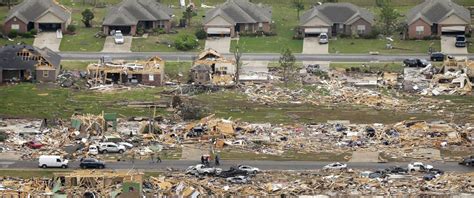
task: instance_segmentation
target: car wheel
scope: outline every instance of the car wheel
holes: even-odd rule
[[[47,168],[47,165],[44,164],[40,167],[43,168]]]
[[[119,150],[120,155],[121,154],[124,153],[124,150]]]
[[[257,174],[257,171],[254,171],[251,173],[256,174]]]
[[[104,167],[105,166],[101,165],[100,164],[99,169],[104,169]]]
[[[415,169],[412,169],[409,171],[414,172],[415,172]]]
[[[66,165],[62,165],[61,168],[66,169],[68,167]]]
[[[81,165],[80,167],[81,169],[85,169],[85,166]]]
[[[103,150],[102,153],[105,154],[107,153],[107,150]]]
[[[465,165],[468,166],[471,164],[468,162],[466,162]]]

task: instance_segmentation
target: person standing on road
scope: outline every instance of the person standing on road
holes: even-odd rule
[[[201,164],[205,164],[205,160],[203,154],[201,157]]]
[[[155,156],[154,152],[152,152],[150,153],[151,163],[155,163],[154,158],[154,154]]]
[[[220,165],[220,156],[217,154],[215,157],[215,165],[218,166]]]
[[[159,153],[157,153],[157,158],[156,162],[159,163],[163,162],[162,161]]]
[[[135,154],[133,151],[132,154],[131,159],[133,165],[135,161]]]

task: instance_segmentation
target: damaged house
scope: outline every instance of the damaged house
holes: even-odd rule
[[[22,45],[8,45],[0,48],[0,82],[15,81],[13,82],[23,81],[54,82],[60,71],[60,64],[61,58],[58,54],[47,48],[40,49],[32,46]]]
[[[159,57],[155,56],[145,61],[130,62],[120,61],[113,61],[107,57],[103,57],[98,63],[92,64],[88,66],[88,71],[92,80],[91,84],[95,85],[100,84],[139,84],[155,86],[160,86],[163,84],[165,61]]]
[[[195,84],[204,85],[221,85],[225,86],[234,84],[234,79],[236,71],[235,65],[235,61],[227,59],[216,51],[212,49],[208,49],[198,55],[197,59],[195,60],[191,69],[191,79]]]

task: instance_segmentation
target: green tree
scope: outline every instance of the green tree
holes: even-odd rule
[[[91,22],[94,18],[95,17],[93,12],[89,9],[85,9],[81,14],[82,14],[82,22],[84,23],[85,27],[89,28],[92,27]]]
[[[193,17],[197,15],[198,14],[196,14],[191,6],[188,6],[185,11],[184,13],[183,11],[183,17],[186,21],[186,26],[190,25],[191,23],[192,16]]]
[[[300,0],[293,0],[293,7],[296,9],[297,13],[297,19],[299,20],[300,13],[303,9],[304,11],[304,3]]]
[[[289,83],[292,79],[294,75],[296,70],[296,66],[295,61],[296,63],[296,58],[292,53],[292,52],[288,47],[281,52],[281,57],[280,55],[279,62],[280,66],[283,71],[283,79],[286,87],[288,85],[288,81]]]
[[[180,34],[182,35],[178,35],[178,36],[175,40],[175,46],[178,50],[185,51],[187,51],[195,48],[200,45],[199,44],[198,40],[195,35],[187,34]]]
[[[397,12],[397,10],[393,8],[393,7],[388,0],[387,2],[383,3],[381,9],[380,20],[382,28],[382,33],[386,35],[392,35],[396,28],[398,19],[401,15]]]

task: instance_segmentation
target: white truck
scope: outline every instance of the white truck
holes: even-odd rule
[[[411,164],[408,164],[408,171],[414,172],[415,171],[430,171],[428,170],[433,169],[433,166],[432,165],[428,165],[424,164],[421,162],[415,162]]]
[[[186,170],[186,174],[197,175],[209,175],[218,174],[223,171],[221,170],[223,169],[211,167],[207,167],[203,164],[199,164],[194,166],[189,166]]]
[[[68,165],[69,161],[64,159],[60,156],[56,156],[50,155],[52,156],[43,155],[39,157],[39,162],[38,166],[42,168],[51,168],[49,167],[58,168],[68,168]]]

